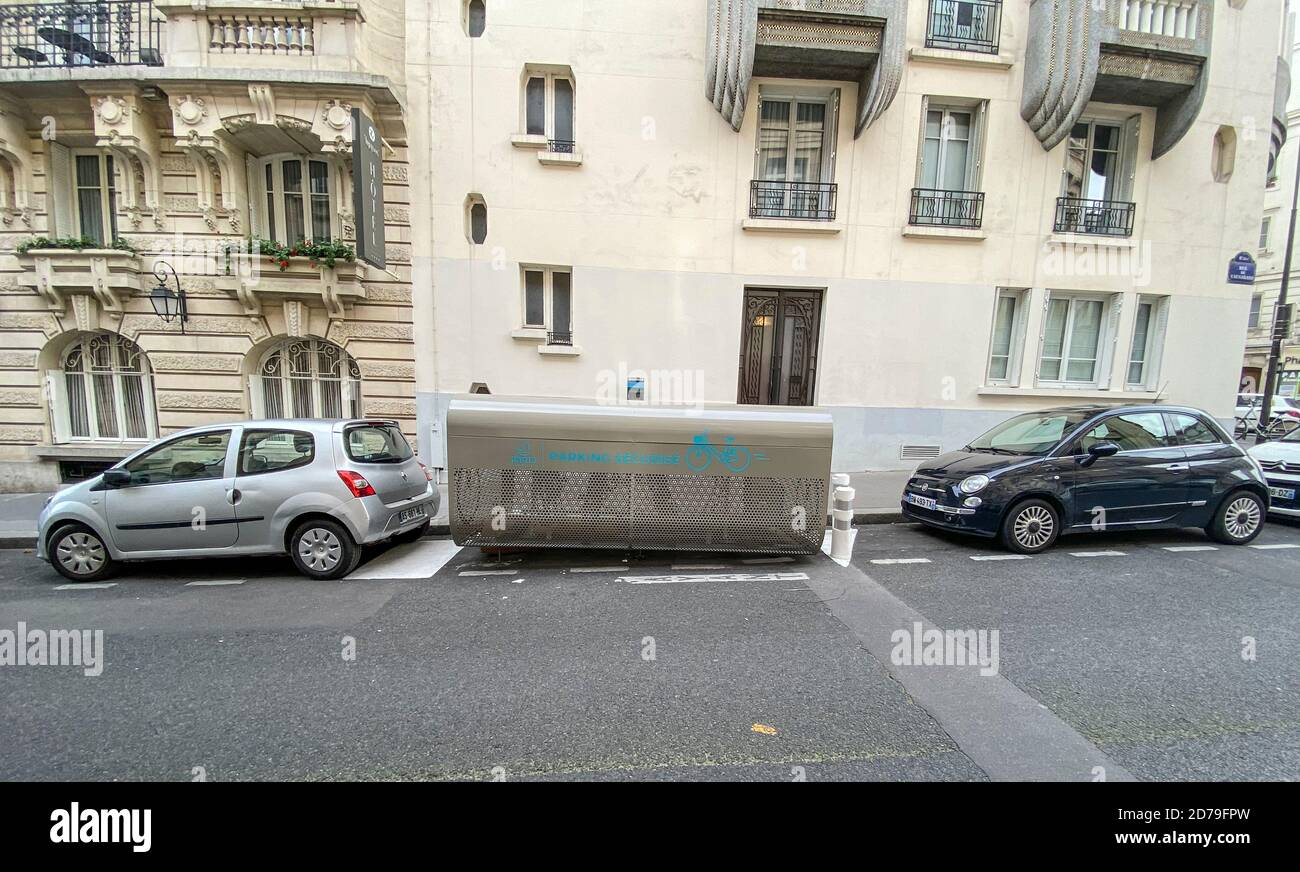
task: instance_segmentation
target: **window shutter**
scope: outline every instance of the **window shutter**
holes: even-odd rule
[[[1113,294],[1108,302],[1109,314],[1104,323],[1108,335],[1102,338],[1098,362],[1097,383],[1098,388],[1102,390],[1110,389],[1110,375],[1119,337],[1119,327],[1124,298],[1122,294]]]
[[[1047,289],[1044,293],[1044,297],[1041,315],[1034,369],[1034,383],[1036,387],[1040,380],[1040,376],[1042,357],[1042,352],[1044,344],[1046,323],[1051,300],[1051,290]]]
[[[64,374],[59,370],[47,370],[45,376],[46,398],[51,426],[52,442],[57,444],[69,442],[71,432]]]
[[[257,171],[259,163],[249,154],[245,159],[245,169],[248,195],[246,198],[248,206],[248,227],[247,238],[258,238],[265,234],[261,213],[266,196],[265,187]]]
[[[1151,328],[1152,334],[1148,341],[1146,389],[1151,390],[1157,389],[1160,370],[1160,365],[1163,355],[1163,346],[1167,328],[1171,298],[1165,297],[1157,301],[1155,307],[1155,322]]]
[[[47,198],[47,227],[51,235],[63,237],[77,237],[81,235],[76,225],[75,209],[73,195],[73,169],[70,149],[66,146],[52,141],[47,141],[47,161],[46,176]]]
[[[915,186],[920,186],[924,178],[925,164],[924,166],[925,143],[929,109],[928,96],[922,96],[917,154]]]
[[[248,377],[251,416],[254,418],[264,418],[268,417],[265,406],[264,401],[262,380],[260,374],[254,373]]]
[[[988,100],[983,100],[978,104],[970,148],[972,152],[972,157],[970,175],[968,182],[968,189],[974,191],[981,190],[982,180],[983,146],[987,121],[987,114]]]
[[[1131,202],[1134,194],[1136,167],[1138,159],[1138,151],[1141,115],[1134,115],[1125,120],[1123,127],[1123,154],[1122,189],[1120,193],[1120,199]]]
[[[837,156],[839,107],[840,103],[840,88],[832,89],[829,105],[829,117],[826,123],[826,130],[824,134],[827,140],[824,147],[829,159],[823,162],[823,176],[822,181],[828,183],[834,182],[835,176],[834,169]]]

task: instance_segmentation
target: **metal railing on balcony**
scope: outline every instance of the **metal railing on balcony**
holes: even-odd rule
[[[837,185],[833,183],[800,182],[769,180],[752,180],[751,185],[749,214],[751,218],[780,218],[827,221],[834,220],[836,212]]]
[[[929,0],[927,19],[926,47],[997,54],[999,47],[1001,0]]]
[[[547,147],[547,151],[553,153],[560,153],[571,154],[575,152],[576,148],[576,142],[571,140],[553,140],[548,140]]]
[[[151,0],[105,0],[101,2],[55,2],[32,4],[0,5],[0,68],[148,65],[159,66],[163,63],[161,52],[163,17],[154,10]]]
[[[1067,197],[1057,197],[1054,226],[1054,232],[1127,237],[1132,234],[1136,204],[1125,201],[1092,200]]]
[[[985,193],[976,191],[957,191],[937,189],[913,188],[908,222],[913,225],[976,228],[981,226]]]
[[[1199,3],[1195,0],[1122,0],[1119,23],[1123,29],[1153,35],[1191,39],[1197,38],[1199,26]]]
[[[572,346],[573,342],[573,336],[571,331],[547,331],[547,345],[554,346]]]

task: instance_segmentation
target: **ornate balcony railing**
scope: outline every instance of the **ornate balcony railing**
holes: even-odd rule
[[[573,336],[571,331],[547,331],[547,345],[556,346],[572,346],[572,342]]]
[[[836,212],[837,184],[833,183],[800,182],[769,180],[751,180],[749,214],[751,218],[781,218],[828,221],[834,220]]]
[[[575,152],[576,148],[576,142],[571,140],[548,140],[547,147],[547,151],[553,153],[560,153],[571,154]]]
[[[1133,202],[1082,199],[1067,197],[1057,197],[1054,226],[1054,232],[1127,237],[1132,234],[1134,220],[1135,206]]]
[[[162,65],[161,52],[163,17],[155,12],[151,0],[103,0],[99,2],[55,2],[32,4],[0,5],[0,68],[99,66]]]
[[[242,14],[210,14],[208,20],[210,31],[209,49],[221,53],[301,55],[315,54],[314,20],[294,15],[281,15],[269,10],[267,14],[248,15]]]
[[[1001,0],[929,0],[927,19],[926,47],[997,54],[999,46]]]
[[[913,188],[908,222],[913,225],[976,228],[981,226],[984,201],[984,193],[975,191],[957,191],[937,189]]]
[[[1199,4],[1194,0],[1122,0],[1119,23],[1124,30],[1161,36],[1195,39],[1198,34]]]

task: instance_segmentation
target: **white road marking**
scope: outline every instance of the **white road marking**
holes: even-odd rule
[[[1190,552],[1217,551],[1218,547],[1212,546],[1201,545],[1199,546],[1164,546],[1163,550],[1176,553]]]
[[[787,563],[794,562],[794,557],[785,557],[753,558],[741,560],[741,563],[748,565],[773,564],[780,563]]]
[[[1274,544],[1259,544],[1248,546],[1255,549],[1264,550],[1289,549],[1300,548],[1300,545],[1289,543],[1278,543]]]
[[[506,569],[504,570],[478,570],[462,571],[458,572],[458,577],[489,576],[513,575],[517,574],[518,570],[512,569]]]
[[[850,559],[837,559],[831,556],[832,548],[832,540],[833,530],[827,530],[824,535],[821,551],[839,565],[847,567],[850,563]],[[858,531],[856,527],[847,531],[849,535],[849,552],[851,555]]]
[[[240,579],[236,580],[204,580],[188,582],[185,586],[217,586],[240,585],[244,584],[247,579]]]
[[[421,539],[413,543],[396,546],[348,575],[347,580],[392,579],[426,579],[432,577],[460,552],[461,547],[450,540]]]
[[[626,566],[608,566],[604,567],[577,567],[569,568],[568,571],[574,573],[593,573],[616,572],[624,572],[628,567]]]
[[[687,571],[710,570],[724,569],[728,568],[728,564],[673,564],[670,568],[674,571]]]
[[[1126,556],[1126,552],[1118,551],[1083,551],[1079,552],[1070,552],[1070,556],[1085,558],[1097,557]]]
[[[117,582],[99,582],[97,583],[78,583],[59,585],[54,588],[54,590],[86,590],[107,589],[116,586]]]
[[[916,564],[927,564],[931,562],[928,558],[887,558],[885,559],[872,559],[870,562],[877,565]]]
[[[740,581],[807,581],[809,577],[805,572],[774,572],[772,573],[731,573],[695,575],[626,576],[615,579],[615,581],[630,584],[663,584]]]
[[[977,561],[991,561],[1020,560],[1031,559],[1031,555],[1015,554],[1002,554],[1000,555],[971,555],[969,559]]]

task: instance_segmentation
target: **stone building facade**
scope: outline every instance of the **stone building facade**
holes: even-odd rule
[[[39,491],[86,476],[160,435],[193,425],[253,417],[382,416],[415,433],[409,177],[404,100],[405,21],[402,3],[305,0],[277,3],[111,0],[100,3],[0,5],[4,57],[0,57],[0,491]],[[295,252],[299,240],[353,244],[351,143],[353,106],[374,120],[383,139],[386,263],[383,270],[340,255],[330,267]],[[187,297],[188,319],[163,321],[149,298],[156,285],[178,282]],[[283,267],[248,242],[253,237],[287,245]]]

